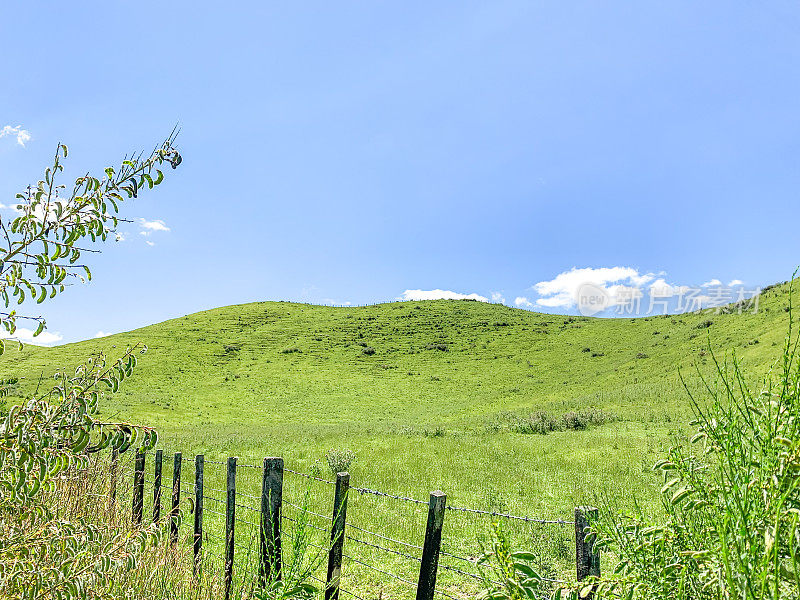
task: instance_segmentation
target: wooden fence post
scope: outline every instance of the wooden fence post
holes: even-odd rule
[[[282,567],[281,534],[281,516],[284,463],[282,458],[264,458],[263,463],[260,523],[260,539],[259,554],[260,558],[259,575],[259,581],[262,587],[266,585],[267,581],[273,576],[280,580]]]
[[[341,577],[343,547],[345,532],[347,497],[349,486],[349,472],[339,472],[336,478],[333,515],[333,522],[331,532],[331,548],[329,552],[325,600],[337,600],[339,596],[339,584]]]
[[[180,499],[180,493],[182,457],[182,453],[178,452],[174,454],[173,469],[173,476],[172,499],[170,515],[170,538],[173,543],[177,542],[178,534],[178,519]]]
[[[115,520],[117,485],[117,477],[119,458],[119,453],[117,448],[112,448],[111,453],[109,492],[109,510],[112,512],[111,517]]]
[[[598,516],[598,509],[593,507],[575,507],[575,514],[576,563],[577,581],[581,581],[590,576],[600,577],[600,558],[599,553],[594,548],[594,539],[587,541],[587,529]],[[587,597],[589,599],[594,595],[590,593]]]
[[[224,571],[224,596],[225,600],[230,599],[233,572],[234,552],[235,505],[236,493],[236,475],[237,457],[229,457],[227,463],[227,483],[226,514],[225,558]]]
[[[440,491],[433,491],[430,495],[428,515],[416,597],[417,600],[432,600],[434,597],[440,549],[444,515],[446,504],[446,495]]]
[[[135,460],[135,465],[133,487],[132,512],[132,520],[135,525],[140,525],[142,520],[143,508],[144,479],[145,457],[144,453],[137,449]]]
[[[163,449],[156,450],[154,461],[153,508],[153,522],[158,523],[160,519],[161,509],[161,490],[163,454]]]
[[[193,574],[197,578],[202,554],[203,519],[204,473],[204,455],[200,454],[195,456],[195,502],[193,544],[194,555]]]

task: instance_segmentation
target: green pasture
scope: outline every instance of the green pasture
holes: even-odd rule
[[[779,356],[788,325],[788,284],[763,293],[756,314],[686,314],[633,319],[596,319],[540,314],[499,305],[461,301],[407,302],[356,308],[338,308],[279,302],[254,303],[205,311],[109,337],[56,347],[7,350],[0,367],[0,378],[21,378],[7,402],[11,404],[49,382],[47,377],[59,369],[72,369],[94,351],[104,350],[112,355],[135,343],[148,346],[133,377],[101,404],[104,417],[157,426],[165,452],[180,450],[186,458],[202,452],[210,462],[238,455],[240,465],[259,465],[264,456],[284,456],[287,468],[332,478],[324,457],[328,449],[350,449],[358,456],[350,467],[351,484],[426,501],[431,490],[446,491],[449,504],[548,519],[571,519],[573,507],[608,496],[626,508],[636,499],[649,511],[657,511],[660,482],[649,469],[671,443],[686,434],[692,410],[678,372],[693,392],[702,392],[700,376],[713,373],[712,347],[721,360],[735,351],[755,384]],[[421,546],[426,513],[425,506],[352,492],[347,521],[388,537]],[[554,578],[573,577],[572,532],[570,526],[509,523],[516,544],[535,549],[542,556],[541,569]],[[447,511],[443,549],[460,556],[476,557],[490,524],[485,516]],[[365,597],[408,597],[408,586],[346,559],[343,586]],[[333,487],[286,473],[284,499],[300,506],[307,492],[309,509],[322,515],[332,514]],[[412,560],[346,539],[344,553],[413,581],[419,566]],[[557,419],[572,411],[600,411],[608,423],[542,433],[524,433],[526,420],[540,410]],[[456,593],[474,589],[475,582],[446,568],[439,573],[443,588]],[[239,490],[257,496],[261,480],[257,469],[239,467]],[[224,489],[224,467],[209,464],[206,476],[207,488]],[[207,531],[222,537],[223,518],[208,512]],[[255,551],[254,539],[243,524],[239,542]],[[348,535],[383,545],[388,543],[353,529]],[[194,465],[184,464],[184,479],[189,490]],[[242,508],[237,516],[257,523],[257,514]],[[462,569],[461,561],[445,557],[442,564]],[[257,500],[241,495],[241,503],[257,508]],[[169,485],[172,464],[165,460],[165,483]],[[309,522],[324,529],[330,524],[313,516]],[[221,550],[210,537],[209,553]],[[296,510],[287,504],[285,514],[290,518]]]

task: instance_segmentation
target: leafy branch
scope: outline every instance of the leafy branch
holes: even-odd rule
[[[164,181],[163,165],[167,164],[174,169],[183,161],[174,144],[177,131],[173,132],[163,143],[147,155],[140,154],[124,158],[119,168],[107,167],[100,178],[88,173],[76,179],[70,193],[65,192],[66,186],[57,182],[69,152],[66,145],[58,144],[51,167],[47,168],[43,179],[16,195],[18,216],[7,223],[0,219],[0,299],[7,309],[13,302],[19,305],[32,298],[39,303],[64,291],[69,278],[92,280],[89,266],[78,262],[83,253],[99,252],[78,243],[82,240],[103,241],[125,220],[119,216],[120,206],[126,199],[136,198],[142,189],[153,189]],[[19,315],[15,310],[0,313],[0,322],[10,336],[15,333],[18,319],[27,318],[38,322],[34,335],[38,335],[47,327],[44,318]],[[4,347],[0,339],[0,353]]]

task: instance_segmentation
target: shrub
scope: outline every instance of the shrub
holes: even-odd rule
[[[443,343],[433,343],[426,346],[426,349],[431,350],[448,351],[448,347],[447,344]]]
[[[374,355],[376,351],[373,347],[368,346],[362,349],[364,350],[361,352],[365,355]]]
[[[80,484],[79,474],[87,470],[95,453],[111,446],[123,451],[134,445],[149,448],[155,445],[158,436],[151,428],[133,427],[125,423],[97,423],[94,418],[101,395],[98,388],[104,384],[115,390],[134,368],[136,360],[134,349],[129,349],[123,357],[109,365],[103,356],[92,357],[71,376],[60,374],[52,390],[19,406],[12,407],[0,428],[0,506],[0,564],[11,566],[0,581],[0,597],[39,597],[72,597],[73,585],[91,591],[92,597],[136,565],[136,558],[146,546],[160,538],[161,525],[129,531],[105,522],[84,502],[73,503],[84,496],[75,493],[74,484]]]
[[[546,434],[559,428],[559,423],[557,419],[543,411],[539,411],[530,415],[526,418],[519,419],[511,423],[510,430],[519,433],[530,434],[534,433],[539,434]]]
[[[86,500],[86,476],[97,452],[112,447],[121,453],[130,448],[152,448],[158,439],[153,429],[96,417],[104,388],[116,393],[122,381],[133,373],[138,349],[133,346],[114,362],[101,353],[90,357],[75,369],[55,374],[53,388],[36,391],[21,404],[11,407],[0,426],[0,598],[56,599],[109,598],[114,591],[130,589],[120,582],[135,569],[145,547],[160,540],[164,523],[133,528],[121,527],[119,522],[104,520],[102,504]],[[40,303],[66,290],[63,282],[69,275],[91,278],[90,269],[79,260],[89,241],[105,241],[118,224],[119,203],[161,183],[165,176],[160,169],[166,161],[175,169],[182,160],[171,137],[149,155],[135,155],[123,161],[119,168],[107,167],[101,179],[87,174],[68,187],[57,182],[69,150],[59,143],[52,165],[45,171],[45,178],[15,197],[19,215],[6,227],[0,245],[2,301],[7,311],[0,313],[0,326],[13,336],[19,319],[28,319],[37,324],[34,337],[45,329],[45,320],[8,311],[11,297],[20,305],[27,299]]]
[[[527,417],[521,417],[513,415],[505,415],[510,421],[509,428],[512,432],[527,434],[545,434],[555,431],[586,429],[590,425],[600,425],[617,420],[614,416],[599,409],[584,409],[577,411],[570,411],[558,417],[543,411],[532,413]]]
[[[423,429],[423,436],[427,438],[433,438],[444,437],[446,430],[442,426],[437,426],[434,428],[427,428]]]
[[[573,411],[569,411],[562,416],[562,421],[564,424],[566,429],[575,430],[581,430],[586,429],[589,423],[589,418],[583,413]]]
[[[325,453],[325,458],[332,473],[335,474],[342,472],[348,471],[351,464],[356,458],[355,453],[348,449],[332,449]]]

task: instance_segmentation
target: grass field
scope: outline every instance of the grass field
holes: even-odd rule
[[[762,294],[757,314],[689,314],[632,319],[595,319],[546,315],[481,302],[435,301],[386,304],[360,308],[337,308],[280,302],[254,303],[206,311],[105,338],[50,348],[28,347],[7,352],[0,364],[0,378],[22,377],[9,404],[47,382],[39,380],[60,368],[72,368],[95,350],[114,352],[137,342],[149,347],[133,377],[103,403],[102,414],[158,427],[165,451],[180,450],[187,458],[198,452],[219,463],[235,454],[243,465],[258,465],[264,456],[284,456],[288,468],[331,478],[324,456],[326,450],[348,448],[358,456],[350,468],[351,484],[425,500],[432,489],[445,490],[450,504],[551,519],[570,519],[573,506],[593,503],[597,494],[609,494],[626,507],[637,497],[648,510],[657,510],[658,481],[649,469],[675,436],[685,433],[691,410],[678,374],[681,368],[692,390],[701,389],[694,365],[707,374],[713,369],[709,345],[722,356],[734,350],[755,382],[779,355],[788,324],[788,285],[784,283]],[[353,493],[347,521],[387,536],[417,544],[423,541],[425,506]],[[556,577],[570,577],[573,562],[570,526],[514,524],[514,541],[539,550],[544,570]],[[483,516],[448,512],[445,520],[444,549],[469,558],[479,552],[477,539],[489,530]],[[409,588],[359,564],[346,564],[343,586],[372,597],[404,597]],[[540,434],[524,432],[531,414],[541,410],[556,418],[572,411],[593,411],[609,420],[604,424]],[[285,499],[297,504],[308,489],[311,509],[324,515],[331,513],[332,488],[287,473]],[[348,542],[344,552],[414,581],[417,566],[413,561]],[[256,495],[260,483],[258,470],[240,467],[240,490]],[[460,592],[474,584],[445,569],[439,577],[446,589]],[[224,468],[211,462],[206,476],[209,488],[224,489]],[[210,531],[222,532],[222,521],[209,512]],[[238,516],[258,522],[244,508]]]

